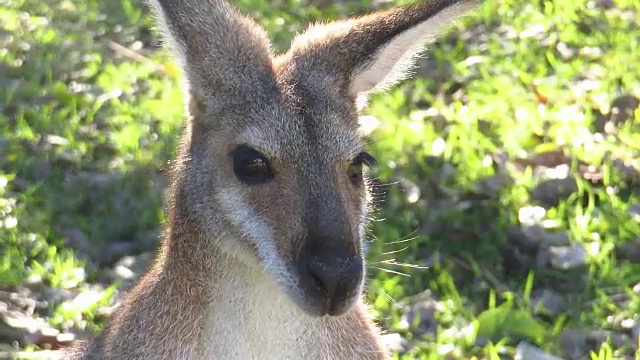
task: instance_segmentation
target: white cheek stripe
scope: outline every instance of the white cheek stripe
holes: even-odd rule
[[[244,237],[256,245],[260,257],[266,271],[275,277],[276,282],[282,284],[289,284],[292,278],[283,260],[277,252],[275,246],[275,240],[272,228],[252,209],[247,205],[242,193],[236,189],[229,188],[215,195],[222,206],[224,212],[229,219],[242,233]]]

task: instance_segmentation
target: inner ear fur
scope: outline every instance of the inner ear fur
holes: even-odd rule
[[[317,73],[322,72],[326,78],[344,87],[353,96],[359,96],[375,91],[384,90],[408,76],[408,72],[415,64],[416,57],[424,51],[426,45],[434,41],[444,28],[478,5],[480,0],[429,0],[377,12],[365,16],[326,24],[315,25],[294,39],[290,51],[284,56],[290,64],[291,72],[302,81],[314,74],[314,80],[318,79]]]

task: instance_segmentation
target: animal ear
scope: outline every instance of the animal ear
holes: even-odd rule
[[[271,46],[266,32],[252,20],[242,15],[230,4],[221,0],[147,0],[154,11],[168,47],[176,54],[188,84],[189,95],[195,96],[202,100],[206,98],[222,101],[226,99],[235,99],[239,96],[250,96],[259,91],[260,84],[272,81]]]
[[[290,67],[300,78],[306,74],[316,74],[321,71],[324,77],[337,82],[351,95],[355,96],[378,90],[383,90],[405,78],[408,71],[414,66],[416,57],[425,49],[425,45],[435,40],[444,27],[478,5],[481,0],[427,0],[402,7],[376,12],[360,18],[314,26],[295,38],[287,58]]]

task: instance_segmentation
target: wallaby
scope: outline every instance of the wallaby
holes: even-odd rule
[[[369,93],[386,88],[404,78],[427,43],[434,40],[442,28],[476,6],[480,0],[429,0],[372,13],[363,17],[313,26],[295,38],[288,52],[274,56],[266,32],[224,0],[149,0],[171,50],[176,54],[183,71],[185,103],[188,119],[172,169],[168,214],[161,247],[155,263],[126,296],[99,337],[70,351],[75,359],[386,359],[390,358],[362,295],[365,275],[365,229],[368,205],[368,183],[362,167],[375,161],[364,149],[358,126],[358,114]]]

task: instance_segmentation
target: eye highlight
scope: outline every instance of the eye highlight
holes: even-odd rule
[[[274,177],[272,170],[266,157],[255,150],[245,146],[240,146],[230,153],[233,158],[234,172],[237,178],[242,182],[248,185],[254,185],[266,183]]]
[[[355,157],[352,161],[348,168],[348,176],[350,180],[354,185],[359,186],[363,184],[363,165],[371,166],[375,164],[376,162],[375,158],[366,152],[362,152]]]

